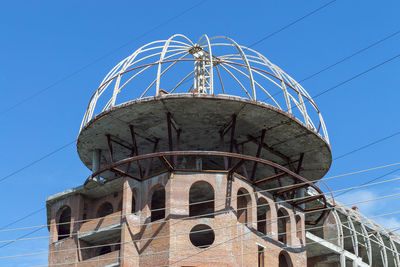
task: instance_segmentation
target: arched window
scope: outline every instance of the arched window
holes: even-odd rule
[[[97,217],[104,217],[108,215],[113,213],[113,208],[112,204],[108,202],[104,202],[98,209],[97,213]]]
[[[134,196],[132,193],[132,199],[131,208],[131,212],[133,215],[136,211],[136,201]]]
[[[164,187],[158,187],[153,193],[151,200],[151,222],[162,219],[165,217],[165,191]]]
[[[290,257],[286,251],[282,251],[279,255],[279,267],[293,267],[293,265],[291,261]]]
[[[206,217],[213,218],[214,216],[214,189],[208,182],[200,181],[195,183],[190,187],[189,194],[189,217],[196,216]]]
[[[242,188],[238,190],[237,197],[237,215],[238,221],[247,225],[250,223],[251,219],[251,199],[249,194],[247,190],[243,188]]]
[[[263,198],[259,198],[257,202],[257,230],[262,233],[267,234],[270,229],[270,209],[267,201]]]
[[[65,238],[69,237],[70,233],[71,211],[70,207],[66,206],[67,207],[64,207],[59,217],[58,224],[58,240],[61,240]]]
[[[280,208],[278,211],[277,216],[278,216],[277,220],[278,224],[278,240],[283,243],[287,243],[290,229],[290,220],[288,212],[283,208]]]
[[[265,261],[264,256],[265,258],[264,251],[264,247],[258,245],[258,267],[264,267],[265,265]]]

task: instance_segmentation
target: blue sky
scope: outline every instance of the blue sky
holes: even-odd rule
[[[13,1],[4,2],[0,11],[0,89],[1,97],[0,118],[1,128],[0,149],[0,162],[1,178],[76,138],[83,115],[91,95],[107,72],[117,63],[143,44],[154,40],[165,39],[175,33],[182,33],[196,41],[204,32],[210,36],[225,35],[246,46],[277,30],[328,1],[245,1],[207,0],[177,19],[164,23],[197,2],[193,1]],[[400,6],[399,1],[338,1],[253,47],[298,81],[400,29],[398,13]],[[400,130],[398,105],[400,77],[399,72],[400,58],[378,68],[315,99],[327,125],[334,158],[371,142]],[[44,206],[47,196],[81,184],[90,173],[77,157],[76,146],[72,145],[0,183],[0,199],[2,214],[0,227]],[[399,53],[400,34],[302,83],[303,87],[313,96]],[[400,144],[400,134],[368,148],[334,161],[328,176],[400,161],[397,151]],[[394,182],[345,194],[339,200],[346,203],[400,192],[400,183]],[[21,241],[0,249],[0,256],[39,252],[47,250],[47,239]],[[331,180],[328,184],[334,190],[360,184],[397,168],[396,167],[368,173]],[[368,216],[398,210],[397,199],[390,199],[359,206]],[[0,261],[0,265],[21,266],[46,263],[47,254],[34,257]],[[46,223],[46,215],[43,211],[11,227],[38,225]],[[379,221],[389,227],[400,226],[400,217],[392,216]],[[0,240],[14,239],[28,232],[19,231],[0,233]],[[31,236],[45,236],[49,233],[44,229]],[[391,174],[382,179],[398,178],[400,171]],[[14,105],[35,94],[36,96],[13,108]],[[55,83],[50,89],[42,90]]]

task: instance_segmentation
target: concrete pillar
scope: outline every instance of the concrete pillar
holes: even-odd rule
[[[92,172],[94,173],[100,169],[101,151],[100,149],[95,149],[92,153]],[[94,177],[93,176],[94,180],[98,181],[99,177],[97,176],[98,177]]]

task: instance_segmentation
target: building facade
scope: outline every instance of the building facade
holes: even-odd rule
[[[339,208],[315,183],[329,170],[332,158],[327,131],[319,109],[309,95],[297,82],[258,52],[240,45],[228,37],[209,38],[204,34],[196,44],[179,33],[166,40],[152,42],[140,48],[113,68],[104,79],[91,98],[82,123],[77,143],[78,155],[92,173],[82,185],[47,198],[47,212],[50,235],[49,266],[277,266],[363,266],[368,263],[378,267],[373,244],[366,251],[357,247],[367,244],[363,235],[371,235],[370,226],[361,226],[351,219],[351,230],[344,229],[341,216],[354,217],[346,208]],[[398,258],[394,261],[381,253],[384,266],[398,266]],[[396,246],[394,239],[381,238],[382,244]],[[279,89],[279,94],[272,94],[273,88]],[[356,229],[365,231],[357,237]]]

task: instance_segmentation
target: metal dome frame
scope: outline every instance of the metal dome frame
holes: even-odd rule
[[[176,34],[165,40],[154,41],[142,46],[129,56],[117,64],[105,77],[91,98],[80,127],[80,131],[93,119],[98,101],[107,89],[112,90],[112,95],[107,101],[101,112],[108,110],[117,105],[117,97],[124,88],[135,79],[140,79],[140,74],[154,66],[158,68],[155,76],[147,87],[140,92],[138,99],[149,97],[158,96],[164,93],[172,94],[183,88],[183,84],[193,75],[193,82],[189,89],[183,92],[187,93],[210,94],[229,94],[222,78],[221,71],[224,70],[226,75],[232,79],[250,100],[255,101],[263,101],[271,100],[268,104],[296,117],[295,108],[301,114],[299,119],[304,123],[306,127],[318,134],[329,144],[329,138],[323,118],[316,104],[304,88],[291,77],[261,54],[253,49],[239,45],[233,39],[223,36],[218,36],[210,38],[205,34],[199,38],[198,43],[193,43],[187,36],[180,34]],[[161,89],[162,79],[168,71],[178,63],[190,61],[194,63],[194,68],[187,74],[168,92]],[[281,90],[277,93],[283,93],[284,101],[274,98],[277,94],[272,94],[266,90],[264,84],[265,80]],[[234,48],[234,52],[218,56],[212,53],[216,48]],[[307,104],[318,118],[318,124],[314,123],[307,110]],[[216,88],[214,84],[214,70],[218,77],[220,88]],[[249,83],[250,90],[245,86],[245,82]],[[154,60],[149,63],[142,64],[148,60]],[[268,98],[260,99],[262,94]],[[164,64],[168,66],[163,69]],[[322,134],[319,133],[322,128]]]

